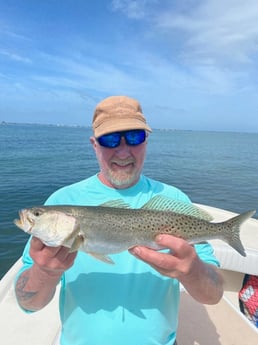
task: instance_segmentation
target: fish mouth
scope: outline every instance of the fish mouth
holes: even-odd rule
[[[15,225],[20,228],[22,227],[22,223],[20,219],[15,219],[14,222]]]
[[[26,215],[26,210],[20,210],[19,213],[19,217],[21,218],[14,220],[14,224],[21,229],[28,233],[31,233],[34,223],[32,219],[31,220],[27,213]]]
[[[19,219],[15,219],[14,222],[14,224],[18,227],[22,229],[24,225],[24,221],[23,210],[20,210],[19,212],[19,216],[20,218]]]

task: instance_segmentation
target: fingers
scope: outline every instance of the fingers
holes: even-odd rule
[[[45,245],[37,238],[33,237],[31,240],[30,254],[35,263],[43,269],[47,270],[60,271],[64,271],[71,267],[75,259],[77,252],[70,253],[69,248],[61,246],[57,247],[50,247]]]
[[[36,251],[38,251],[42,250],[45,245],[44,246],[43,242],[36,237],[32,237],[31,240],[30,244],[30,248]]]
[[[172,254],[177,257],[184,256],[186,251],[189,249],[189,244],[184,240],[183,239],[172,236],[170,235],[162,234],[157,236],[155,240],[159,247],[165,249],[169,249],[171,253]],[[156,252],[145,247],[141,246],[138,246],[131,249],[130,252],[135,255],[139,257],[143,258],[147,260],[158,257],[158,252]]]
[[[60,246],[58,247],[51,247],[47,246],[39,239],[35,237],[32,237],[31,242],[30,250],[32,254],[35,254],[40,253],[46,257],[54,257],[60,252],[61,248],[65,248]],[[66,250],[69,251],[69,249]]]
[[[170,251],[165,253],[163,252],[156,251],[152,249],[140,246],[134,247],[129,251],[138,258],[151,265],[151,266],[162,274],[170,277],[177,278],[182,274],[186,274],[189,270],[192,262],[196,256],[194,248],[185,241],[185,240],[168,235],[163,234],[157,236],[156,241],[159,246],[163,248],[169,249]]]
[[[131,253],[140,259],[153,266],[160,267],[165,269],[170,267],[174,264],[175,258],[171,255],[167,256],[169,255],[166,253],[162,253],[146,247],[145,247],[138,246],[131,249],[130,250]]]
[[[161,234],[156,237],[156,243],[161,247],[169,249],[172,254],[177,257],[184,257],[188,255],[189,249],[192,250],[192,246],[187,242],[184,239],[172,236],[171,235]]]

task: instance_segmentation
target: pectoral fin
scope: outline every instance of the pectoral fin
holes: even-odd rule
[[[96,259],[104,262],[110,264],[115,264],[113,260],[108,256],[107,256],[100,254],[92,252],[87,252],[88,254],[92,256]]]
[[[70,249],[70,253],[71,252],[77,251],[84,242],[85,239],[83,235],[79,233],[75,238],[75,239]]]

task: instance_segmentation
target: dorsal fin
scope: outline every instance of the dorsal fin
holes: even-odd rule
[[[122,200],[120,199],[116,199],[118,200],[114,200],[108,201],[98,206],[105,207],[109,207],[120,208],[124,208],[128,209],[131,208],[130,205],[126,203]]]
[[[193,204],[177,200],[161,195],[156,195],[151,199],[144,205],[143,205],[142,209],[157,210],[167,211],[171,211],[182,214],[187,215],[193,216],[197,218],[202,219],[209,221],[211,221],[213,218],[209,213],[201,209],[195,205]]]

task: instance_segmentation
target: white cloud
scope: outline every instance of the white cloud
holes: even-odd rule
[[[192,64],[198,63],[207,65],[212,64],[229,65],[233,63],[240,64],[253,63],[255,59],[254,54],[258,53],[258,4],[257,0],[210,0],[190,1],[175,0],[173,2],[161,0],[146,1],[138,0],[131,1],[127,0],[112,0],[113,10],[120,11],[129,18],[134,19],[140,19],[146,22],[146,34],[151,31],[153,36],[159,37],[163,35],[169,45],[173,46],[175,54],[182,58],[185,63]]]
[[[242,63],[251,62],[253,57],[252,55],[258,51],[258,2],[255,0],[241,1],[243,0],[229,0],[225,1],[219,0],[209,0],[205,1],[201,1],[198,6],[194,7],[186,13],[179,13],[172,10],[158,14],[155,20],[157,27],[168,35],[174,35],[176,31],[182,35],[184,54],[185,58],[192,59],[194,63],[198,62],[203,63],[225,63],[229,64],[233,62],[238,63]]]
[[[54,56],[43,54],[41,54],[42,65],[44,65],[44,60],[48,60],[48,65],[51,65],[55,72],[54,75],[49,74],[47,75],[34,75],[32,79],[54,86],[62,88],[73,88],[80,91],[87,89],[97,90],[100,92],[117,93],[122,89],[130,93],[137,89],[145,88],[145,82],[133,67],[125,68],[121,64],[117,64],[117,61],[106,61],[101,58],[87,56],[87,58],[83,57],[78,57],[71,55],[66,57]]]
[[[18,61],[16,62],[28,63],[32,63],[31,59],[28,58],[12,52],[4,50],[0,50],[0,55],[2,55],[10,59],[11,60]]]
[[[134,0],[113,0],[111,4],[112,10],[115,11],[120,11],[124,14],[129,18],[134,19],[140,19],[145,18],[148,12],[148,7],[157,2],[157,0],[140,0],[142,1]]]
[[[84,26],[86,31],[80,30],[67,36],[60,27],[60,36],[40,41],[33,39],[25,41],[25,37],[8,28],[5,32],[6,43],[0,51],[2,66],[0,70],[0,96],[3,104],[8,98],[10,106],[24,102],[26,109],[38,109],[42,112],[65,113],[69,116],[68,107],[71,114],[80,113],[84,124],[85,118],[85,110],[92,108],[101,98],[111,94],[127,94],[139,98],[149,114],[160,114],[155,120],[158,124],[163,118],[163,123],[169,123],[171,114],[178,114],[178,123],[183,118],[191,119],[205,109],[212,114],[220,108],[224,111],[226,99],[231,99],[233,112],[240,107],[235,104],[247,104],[252,96],[256,105],[257,86],[255,70],[258,36],[257,0],[172,0],[112,0],[112,13],[107,13],[109,39],[105,41],[105,32],[94,29],[95,21]],[[30,31],[20,30],[29,37],[34,27]],[[92,38],[86,33],[91,24]],[[24,107],[20,106],[15,111],[20,111]]]

